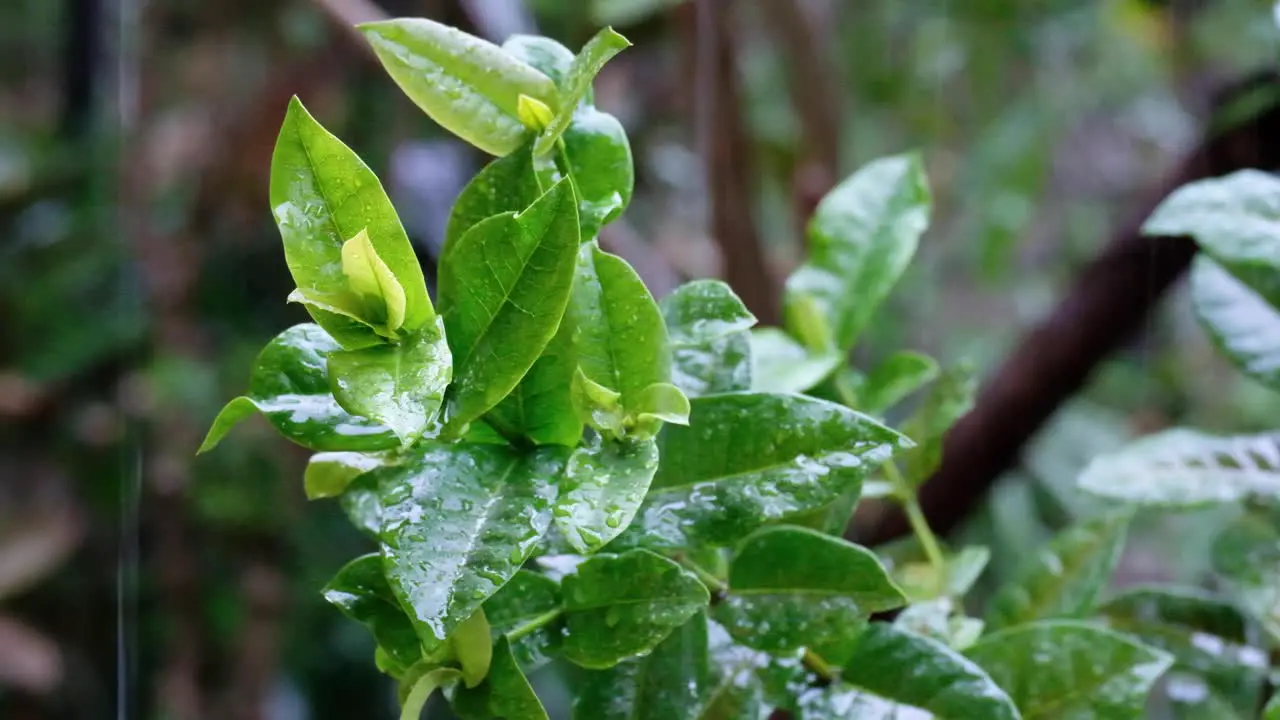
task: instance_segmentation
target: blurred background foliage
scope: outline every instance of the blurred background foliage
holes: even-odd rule
[[[288,96],[296,93],[383,177],[426,264],[438,248],[451,200],[485,159],[445,135],[403,98],[338,21],[363,11],[354,1],[12,0],[0,8],[0,609],[0,718],[391,718],[393,690],[375,671],[365,631],[323,604],[317,591],[343,561],[366,548],[332,503],[306,504],[301,488],[302,455],[256,423],[215,454],[194,458],[198,438],[223,401],[241,390],[252,355],[276,331],[305,317],[283,300],[291,288],[265,196],[270,153]],[[751,218],[765,261],[765,282],[777,282],[800,261],[802,219],[830,182],[878,155],[921,148],[937,198],[933,226],[913,267],[856,354],[865,365],[904,346],[990,371],[1030,323],[1050,312],[1063,287],[1210,126],[1212,89],[1275,63],[1280,39],[1269,5],[1253,0],[716,0],[704,15],[680,0],[386,0],[382,12],[431,16],[500,41],[513,32],[541,32],[576,48],[602,23],[611,23],[635,42],[597,80],[597,104],[621,118],[633,140],[638,182],[632,208],[601,242],[633,260],[659,295],[684,277],[723,276],[724,260],[752,236],[714,239],[705,161],[709,139],[735,122],[745,141],[749,196],[733,198],[732,213]],[[994,549],[986,587],[1004,577],[1032,544],[1092,507],[1071,488],[1084,461],[1134,435],[1177,423],[1234,432],[1275,426],[1280,399],[1241,378],[1215,356],[1179,293],[1166,302],[1139,340],[1100,367],[1092,384],[1054,419],[963,532]],[[1208,540],[1220,519],[1204,513],[1145,521],[1134,534],[1118,582],[1203,578]],[[715,77],[699,69],[714,36],[727,46],[739,86],[736,107],[723,108]]]

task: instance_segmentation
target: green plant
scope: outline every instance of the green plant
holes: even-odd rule
[[[605,29],[576,55],[547,38],[515,36],[499,47],[426,20],[400,19],[360,27],[392,77],[415,103],[453,133],[497,157],[460,193],[449,221],[434,306],[405,233],[373,172],[293,100],[272,159],[271,203],[300,302],[315,322],[290,328],[266,345],[254,368],[248,392],[220,412],[201,450],[212,448],[241,418],[258,411],[287,438],[315,451],[303,479],[309,498],[335,498],[378,549],[347,564],[323,591],[327,600],[371,630],[378,667],[399,682],[403,718],[413,718],[438,688],[461,718],[546,718],[525,675],[554,661],[571,664],[576,718],[763,718],[776,708],[805,719],[919,716],[958,718],[1135,717],[1174,656],[1096,621],[1097,598],[1118,557],[1130,512],[1110,513],[1071,529],[1053,541],[993,603],[984,621],[966,615],[960,603],[988,561],[986,547],[947,548],[928,530],[914,492],[940,461],[942,435],[972,401],[972,374],[962,363],[945,369],[919,353],[899,352],[864,374],[844,360],[911,260],[931,209],[922,163],[911,154],[876,160],[846,179],[820,204],[809,226],[810,258],[786,283],[784,328],[761,328],[728,286],[710,279],[690,282],[657,303],[628,263],[599,249],[594,237],[629,203],[633,180],[630,148],[619,122],[592,106],[591,79],[628,42]],[[840,537],[864,494],[903,504],[915,530],[914,540],[871,551]],[[1104,616],[1152,623],[1151,608],[1195,618],[1220,606],[1190,593],[1174,601],[1131,594],[1108,601]],[[925,388],[897,432],[880,418]],[[872,614],[901,608],[894,621],[871,620]]]

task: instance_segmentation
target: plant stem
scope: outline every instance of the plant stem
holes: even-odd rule
[[[836,676],[836,672],[826,660],[811,650],[807,648],[804,651],[802,660],[806,668],[818,676],[825,682],[829,683],[834,681]]]
[[[719,578],[696,563],[681,555],[678,560],[681,564],[696,575],[707,587],[713,595],[720,595],[728,592],[729,586]]]
[[[945,560],[937,540],[929,526],[917,500],[916,495],[894,463],[890,461],[882,466],[886,476],[895,488],[895,492],[904,509],[911,527],[918,539],[930,564],[938,571],[938,577],[942,578],[945,571]]]
[[[535,617],[523,624],[516,627],[506,634],[509,641],[513,642],[522,638],[528,635],[551,622],[561,615],[562,610],[556,609]]]

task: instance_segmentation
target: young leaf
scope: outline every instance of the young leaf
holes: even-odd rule
[[[879,416],[909,395],[939,377],[940,368],[936,360],[926,355],[908,351],[901,351],[890,356],[872,370],[857,389],[857,410],[873,415]]]
[[[659,439],[661,463],[647,499],[630,531],[624,536],[653,547],[725,546],[737,542],[764,524],[784,520],[824,507],[845,492],[856,492],[865,474],[911,442],[892,430],[867,417],[836,404],[804,396],[755,393],[737,393],[702,397],[691,400],[690,426],[667,425]]]
[[[520,569],[498,592],[485,603],[484,608],[495,636],[506,638],[517,661],[529,673],[544,665],[559,651],[560,627],[558,620],[562,612],[562,603],[559,583],[543,574]]]
[[[1068,618],[1083,617],[1092,612],[1099,594],[1118,562],[1132,514],[1128,510],[1105,515],[1066,530],[1056,536],[1025,563],[1016,577],[1000,589],[990,603],[986,618],[987,626],[994,630],[1048,618]]]
[[[412,336],[395,345],[383,345],[355,350],[336,350],[327,354],[327,365],[332,393],[338,404],[353,414],[378,421],[391,428],[405,444],[417,439],[437,415],[452,376],[452,358],[439,318],[435,318],[432,325],[424,327]]]
[[[1092,494],[1113,500],[1167,508],[1185,508],[1221,503],[1235,503],[1249,498],[1280,499],[1280,433],[1231,436],[1214,436],[1183,428],[1176,428],[1146,437],[1129,444],[1117,452],[1096,457],[1079,476],[1079,486]]]
[[[404,323],[406,299],[404,289],[390,269],[378,254],[370,240],[366,230],[361,230],[357,235],[344,243],[341,252],[343,274],[347,277],[350,289],[363,301],[364,309],[362,316],[374,321],[381,320],[386,335],[391,337]]]
[[[916,410],[901,426],[902,432],[915,441],[918,445],[903,455],[904,476],[913,486],[922,483],[941,465],[943,440],[950,427],[972,407],[976,388],[976,380],[972,367],[965,362],[943,370],[939,378]]]
[[[522,94],[518,97],[517,110],[518,119],[527,127],[540,132],[550,126],[554,120],[554,114],[550,107],[538,100]]]
[[[717,393],[749,390],[751,385],[751,351],[748,331],[757,321],[727,284],[716,280],[699,280],[683,284],[660,302],[660,306],[668,330],[673,356],[673,382],[690,397]]]
[[[314,324],[300,324],[288,329],[269,342],[255,361],[248,394],[232,400],[216,417],[199,451],[206,452],[214,448],[239,421],[258,410],[286,438],[307,448],[323,451],[374,451],[394,448],[401,444],[392,430],[374,421],[351,415],[332,397],[325,356],[342,349],[325,330]]]
[[[848,351],[905,270],[928,223],[931,201],[922,162],[916,154],[887,157],[871,162],[840,183],[822,200],[808,226],[810,259],[787,280],[786,292],[790,301],[800,292],[813,296],[832,328],[837,350]]]
[[[662,423],[671,423],[681,425],[688,425],[690,406],[689,400],[679,388],[670,383],[661,382],[650,385],[641,392],[635,406],[639,411],[636,417],[636,426],[644,431],[639,434],[651,437],[656,434]]]
[[[575,371],[571,384],[570,396],[572,405],[582,423],[591,427],[599,433],[611,438],[622,438],[626,433],[628,416],[621,403],[621,394],[589,379],[579,366]]]
[[[507,639],[502,636],[493,649],[493,662],[484,683],[472,689],[459,687],[451,699],[451,705],[455,713],[463,720],[489,720],[496,717],[505,720],[548,720],[547,714],[518,664]]]
[[[621,662],[610,668],[587,673],[573,705],[573,720],[714,720],[701,712],[709,681],[708,652],[708,623],[703,613],[695,613],[688,621],[673,631],[645,656]]]
[[[897,559],[891,563],[892,576],[912,602],[921,602],[940,597],[961,598],[971,589],[989,562],[991,553],[986,546],[968,546],[953,554],[945,553],[945,567],[940,574],[939,569],[923,555],[923,551],[916,543],[912,550],[917,550],[910,559]]]
[[[582,437],[583,424],[577,417],[572,398],[572,384],[577,368],[572,349],[572,324],[562,320],[558,331],[513,391],[484,417],[489,423],[508,437],[527,436],[537,444],[558,444],[572,447],[578,445]]]
[[[304,485],[307,498],[313,500],[342,495],[351,481],[363,474],[379,467],[393,463],[386,456],[355,452],[322,452],[314,455],[309,459],[304,475]]]
[[[419,720],[423,709],[431,694],[438,688],[455,682],[461,677],[461,673],[454,668],[440,667],[426,672],[416,679],[409,691],[402,701],[400,720]]]
[[[501,445],[458,443],[447,445],[427,444],[401,466],[376,470],[366,476],[377,483],[381,542],[387,577],[402,605],[408,610],[427,651],[441,642],[516,573],[550,525],[559,479],[563,472],[564,451],[548,447],[523,455]]]
[[[566,470],[566,487],[555,509],[555,522],[574,551],[583,554],[593,553],[613,539],[629,526],[646,493],[657,470],[659,457],[656,443],[652,440],[634,442],[605,440],[596,445],[577,449],[570,458]]]
[[[492,660],[492,641],[490,635],[490,627],[482,607],[476,610],[470,617],[460,623],[449,635],[449,644],[461,670],[465,687],[473,688],[483,681],[489,670]]]
[[[422,658],[422,650],[413,625],[400,606],[383,572],[382,561],[378,554],[370,554],[355,559],[342,568],[323,590],[323,597],[347,616],[365,625],[390,662],[393,674],[401,674]]]
[[[457,428],[477,418],[507,396],[531,367],[557,331],[568,299],[578,244],[576,211],[571,188],[563,181],[551,189],[523,213],[497,215],[475,225],[463,235],[439,273],[439,304],[457,369],[449,407],[449,423]]]
[[[579,104],[586,96],[595,77],[607,61],[622,50],[630,46],[630,42],[610,28],[604,28],[591,39],[574,58],[561,84],[557,109],[554,120],[538,137],[534,150],[536,155],[544,155],[554,147],[556,141],[567,128]]]
[[[858,638],[853,654],[843,666],[841,682],[897,704],[926,710],[939,718],[982,718],[986,720],[1018,720],[1020,715],[1009,695],[978,665],[941,643],[886,623],[871,623]]]
[[[907,600],[870,550],[805,528],[776,526],[760,529],[741,543],[730,566],[728,598],[713,608],[713,615],[742,645],[769,652],[781,652],[851,639],[871,614],[905,605]]]
[[[559,107],[559,94],[551,79],[491,43],[448,26],[420,18],[400,18],[358,25],[387,71],[408,97],[444,128],[484,151],[497,156],[507,155],[521,145],[527,130],[518,118],[519,96],[525,95],[552,107]]]
[[[964,653],[983,668],[999,686],[1008,690],[1025,720],[1054,720],[1065,717],[1130,718],[1142,717],[1145,700],[1155,682],[1173,663],[1168,654],[1140,643],[1124,635],[1078,621],[1057,620],[1032,623],[988,635]]]
[[[1194,259],[1191,274],[1191,295],[1195,313],[1214,344],[1244,373],[1273,389],[1280,389],[1280,310],[1260,294],[1207,257],[1200,255]],[[1280,298],[1280,273],[1277,273],[1277,288],[1273,296]]]
[[[384,341],[369,325],[385,324],[388,318],[367,317],[358,292],[344,271],[343,243],[364,233],[373,252],[389,275],[382,280],[390,289],[392,278],[403,294],[403,331],[414,332],[435,318],[418,260],[394,209],[376,176],[351,149],[317,123],[295,96],[290,103],[271,161],[270,205],[282,238],[287,262],[296,285],[305,295],[352,314],[363,322],[309,305],[311,316],[348,350],[378,345]]]
[[[649,651],[678,626],[682,625],[708,604],[710,597],[703,583],[676,563],[646,550],[634,550],[620,555],[597,555],[584,561],[562,581],[566,626],[563,649],[566,658],[583,667],[595,669],[609,668],[623,660]]]
[[[1256,511],[1239,517],[1226,527],[1214,542],[1211,555],[1214,570],[1231,585],[1241,606],[1259,622],[1273,644],[1280,643],[1280,575],[1275,570],[1280,567],[1280,525],[1275,516]]]
[[[799,393],[812,389],[833,373],[842,362],[841,355],[833,350],[829,350],[813,353],[780,329],[766,327],[753,329],[750,334],[751,379],[752,389],[762,392],[785,393]]]
[[[1280,179],[1273,174],[1256,170],[1242,170],[1223,177],[1202,180],[1188,184],[1175,191],[1161,203],[1143,225],[1143,233],[1155,236],[1192,236],[1206,254],[1235,274],[1252,269],[1280,270]]]

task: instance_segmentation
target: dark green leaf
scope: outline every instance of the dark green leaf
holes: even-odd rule
[[[342,248],[345,242],[365,231],[376,253],[394,275],[404,293],[403,330],[411,334],[435,318],[421,269],[396,212],[376,176],[356,154],[314,120],[295,96],[291,102],[273,153],[269,200],[283,241],[286,259],[296,285],[304,295],[328,307],[361,316],[363,305],[343,271]],[[381,344],[382,339],[367,323],[308,304],[311,316],[348,350]]]
[[[620,661],[649,651],[675,628],[685,623],[708,604],[710,598],[707,590],[697,578],[674,562],[646,550],[635,550],[619,555],[597,555],[582,562],[573,573],[562,580],[566,623],[564,651],[566,657],[580,666],[599,669],[611,667]]]
[[[929,356],[909,351],[901,351],[890,356],[872,370],[857,389],[858,406],[854,409],[873,415],[880,415],[920,388],[938,378],[940,370],[937,362]]]
[[[1202,180],[1180,187],[1161,203],[1143,225],[1143,232],[1149,235],[1168,236],[1191,236],[1209,256],[1235,274],[1260,269],[1280,270],[1280,179],[1273,174],[1256,170],[1242,170],[1223,177]]]
[[[524,141],[527,129],[518,119],[519,96],[525,95],[551,107],[558,107],[559,93],[551,79],[491,43],[458,30],[423,18],[400,18],[359,25],[387,71],[409,98],[444,128],[488,153],[500,156],[513,152]]]
[[[565,456],[561,449],[545,448],[523,455],[499,445],[459,443],[448,445],[426,445],[403,465],[373,471],[364,477],[376,478],[381,509],[379,531],[388,579],[410,614],[427,649],[444,641],[450,632],[502,587],[528,558],[549,526]]]
[[[574,53],[562,44],[550,38],[534,35],[517,34],[509,37],[501,46],[503,51],[538,70],[553,80],[558,87],[563,87],[565,79],[574,60]],[[589,93],[586,100],[593,101]]]
[[[457,369],[451,391],[449,424],[458,427],[478,417],[508,395],[530,368],[558,330],[568,300],[578,242],[576,213],[569,185],[560,182],[521,214],[502,214],[480,222],[462,235],[439,274],[439,304]]]
[[[370,472],[356,477],[348,485],[345,492],[338,498],[341,508],[353,525],[373,538],[377,539],[381,527],[382,507],[378,492],[378,479]]]
[[[374,451],[395,448],[401,444],[389,428],[370,420],[352,415],[340,407],[332,395],[325,356],[342,348],[317,324],[301,324],[288,329],[269,342],[255,361],[248,394],[233,400],[219,413],[201,447],[200,453],[214,448],[236,423],[257,409],[289,440],[314,450],[329,451]]]
[[[991,601],[986,618],[990,629],[1000,629],[1043,619],[1084,617],[1093,611],[1099,594],[1115,567],[1123,547],[1132,513],[1124,511],[1105,515],[1066,530],[1056,536],[1025,563],[1016,577],[1000,589]]]
[[[646,656],[620,663],[610,668],[591,672],[586,675],[573,707],[573,720],[701,720],[700,711],[709,680],[708,655],[708,623],[704,614],[695,612],[682,626],[674,630]]]
[[[1184,508],[1220,503],[1234,503],[1249,498],[1280,498],[1280,433],[1232,436],[1215,436],[1188,429],[1176,428],[1140,439],[1115,452],[1097,457],[1081,473],[1078,484],[1087,491],[1104,498],[1159,507]]]
[[[1274,644],[1280,644],[1280,572],[1280,524],[1274,515],[1269,516],[1262,512],[1252,512],[1238,518],[1225,528],[1215,541],[1212,550],[1212,562],[1214,570],[1229,582],[1240,605],[1260,623]]]
[[[547,713],[518,665],[509,642],[504,636],[498,640],[493,652],[493,662],[485,681],[477,687],[471,689],[459,687],[451,699],[452,708],[462,720],[489,720],[496,717],[505,720],[547,720]]]
[[[431,324],[422,328],[412,336],[395,345],[382,345],[356,350],[337,350],[327,353],[327,366],[334,398],[347,412],[377,421],[389,427],[407,444],[418,438],[430,424],[434,424],[452,376],[452,357],[438,317]]]
[[[412,623],[398,603],[383,571],[382,560],[378,554],[370,554],[355,559],[342,568],[323,590],[325,599],[349,617],[365,625],[373,635],[376,642],[392,663],[391,669],[394,675],[402,673],[422,658],[421,646]]]
[[[630,532],[623,536],[655,546],[678,547],[733,544],[764,524],[794,517],[823,507],[846,492],[856,492],[865,474],[910,442],[870,418],[833,403],[802,396],[758,393],[734,393],[696,398],[691,403],[690,426],[667,425],[658,441],[662,462],[647,499]]]
[[[855,635],[870,614],[902,606],[907,600],[871,551],[840,539],[799,527],[776,526],[761,529],[742,542],[730,566],[728,597],[714,608],[713,615],[739,642],[756,649],[777,652],[841,641]]]
[[[971,365],[962,363],[945,369],[914,412],[901,426],[901,431],[917,443],[916,447],[903,455],[904,475],[909,483],[917,485],[925,481],[941,464],[943,440],[950,427],[972,407],[976,388],[976,379]]]
[[[654,441],[624,442],[605,440],[598,444],[577,449],[570,458],[566,471],[566,486],[555,509],[555,523],[576,552],[590,554],[609,542],[629,526],[642,502],[659,465],[658,447]]]
[[[563,135],[565,169],[572,176],[579,200],[579,217],[584,241],[596,237],[601,227],[622,214],[631,199],[634,185],[634,166],[631,149],[624,128],[614,116],[584,105],[575,112],[571,123]]]
[[[308,500],[339,496],[344,492],[351,481],[365,473],[393,462],[387,456],[353,452],[324,452],[315,454],[310,458],[304,474],[304,486]]]
[[[1121,634],[1081,622],[1059,620],[1033,623],[995,633],[984,638],[965,653],[982,667],[999,686],[1008,690],[1025,720],[1056,720],[1060,718],[1141,718],[1146,698],[1153,684],[1172,664],[1171,656]]]
[[[746,332],[757,320],[726,284],[716,280],[698,280],[682,285],[660,303],[670,338],[673,355],[673,382],[691,397],[728,392],[749,390],[751,386],[751,356],[750,335]]]
[[[535,169],[531,142],[511,153],[488,163],[464,188],[454,203],[448,221],[440,261],[441,266],[446,263],[462,236],[471,228],[488,218],[505,213],[519,213],[525,211],[543,194]]]
[[[1202,255],[1195,258],[1191,274],[1191,296],[1196,315],[1214,343],[1241,371],[1274,389],[1280,389],[1280,310],[1260,294],[1207,257]],[[1272,296],[1280,299],[1280,272],[1276,272],[1276,289]]]
[[[842,361],[841,354],[832,350],[811,352],[780,329],[766,327],[752,330],[750,334],[751,380],[753,389],[761,392],[794,393],[804,392],[816,386],[835,371]]]
[[[897,282],[915,252],[919,238],[928,224],[931,200],[922,162],[916,154],[887,157],[871,162],[840,183],[821,201],[808,227],[810,259],[787,280],[788,304],[800,292],[815,298],[832,328],[837,349],[848,350]]]
[[[583,424],[579,419],[573,405],[571,391],[573,378],[577,368],[572,346],[572,323],[563,320],[557,332],[514,390],[486,415],[488,422],[509,436],[527,436],[537,444],[550,444],[576,446],[582,438]]]
[[[495,636],[505,636],[511,643],[511,649],[521,665],[530,672],[545,664],[558,652],[560,641],[560,627],[557,620],[563,611],[559,583],[544,575],[521,569],[492,597],[487,601],[484,607]]]
[[[595,77],[607,62],[620,51],[630,46],[630,42],[607,26],[597,33],[574,58],[560,85],[559,100],[552,123],[540,134],[535,145],[535,154],[543,155],[549,152],[569,125],[580,102],[588,95]]]

